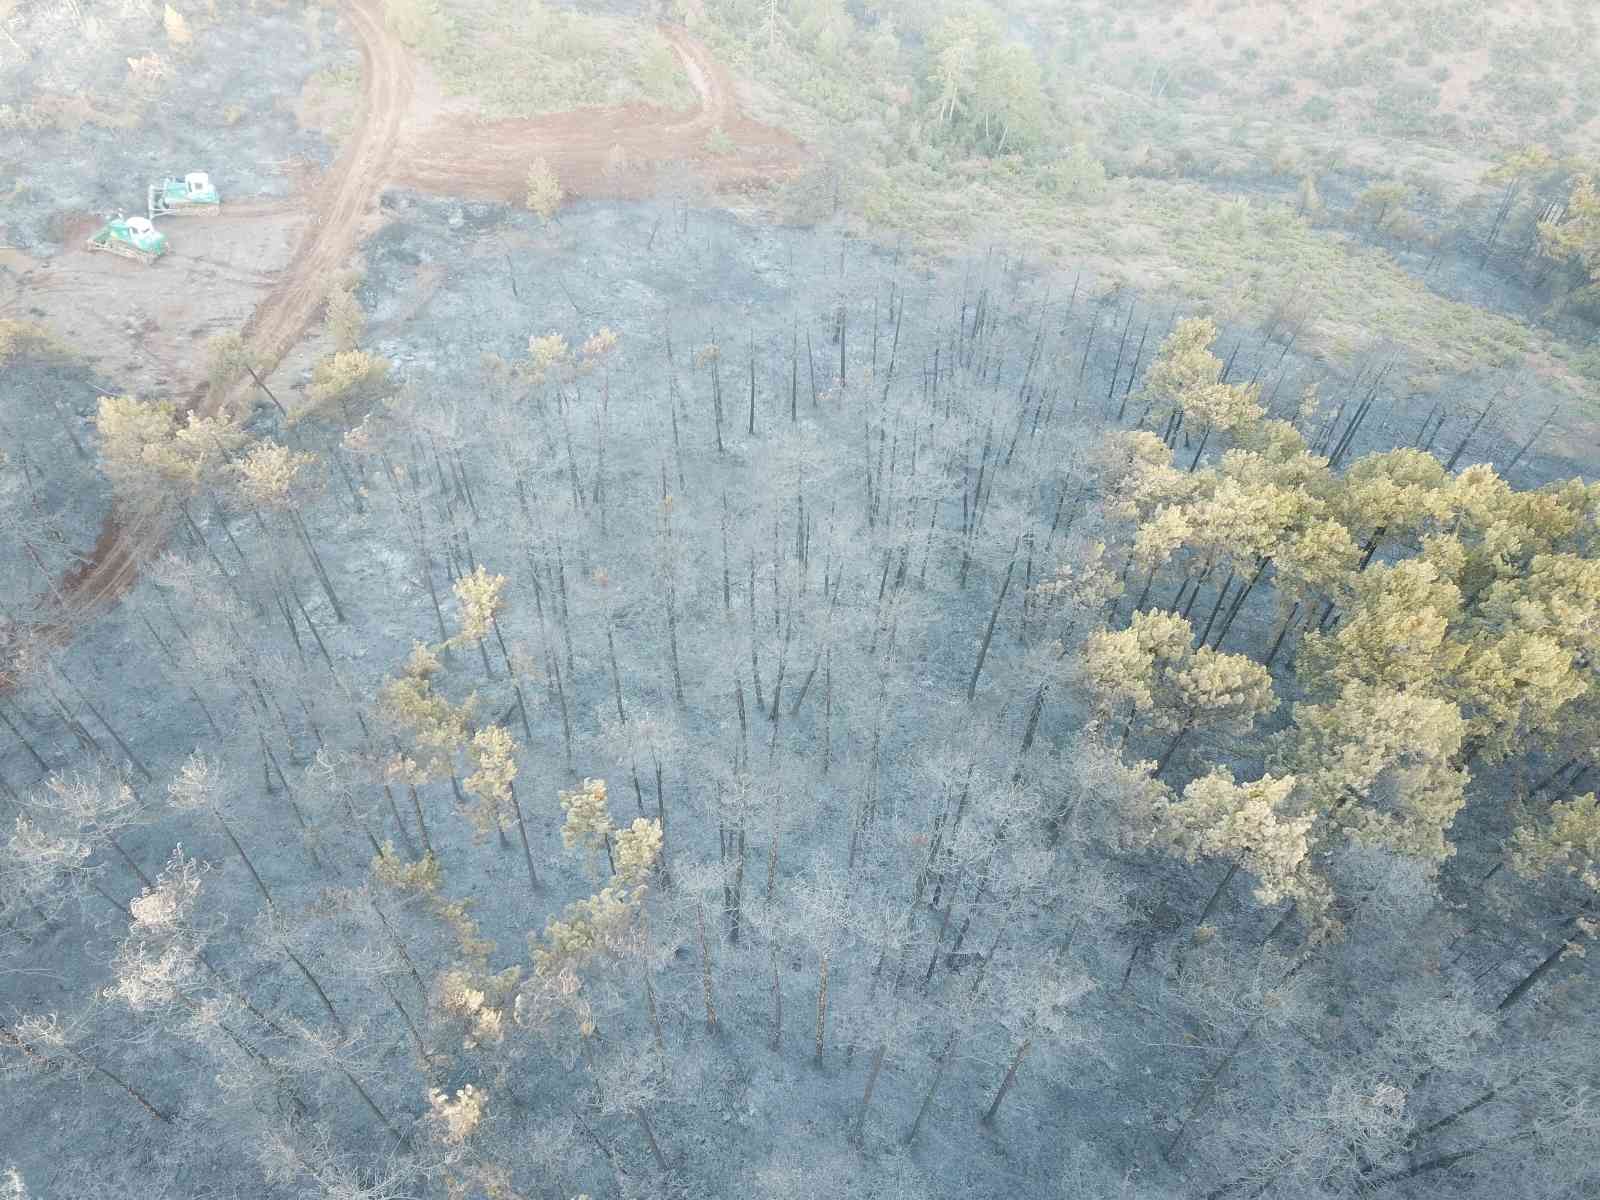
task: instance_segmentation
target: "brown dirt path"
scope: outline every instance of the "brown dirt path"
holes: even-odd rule
[[[344,7],[361,50],[363,69],[362,115],[344,152],[318,186],[316,211],[287,273],[273,287],[241,333],[265,361],[275,365],[299,339],[323,303],[332,275],[345,264],[361,239],[383,183],[389,175],[412,90],[412,65],[400,41],[386,28],[381,0],[345,0]]]
[[[405,47],[386,26],[382,0],[341,0],[363,59],[362,110],[355,131],[337,160],[310,192],[310,218],[288,263],[243,326],[242,334],[269,368],[283,359],[315,320],[331,279],[379,219],[375,202],[386,183],[452,197],[520,202],[530,161],[541,154],[555,167],[568,197],[621,198],[649,195],[663,165],[688,162],[718,190],[768,181],[793,171],[806,161],[804,149],[793,137],[747,118],[737,105],[731,77],[702,44],[675,26],[660,27],[680,56],[700,101],[696,110],[677,114],[646,106],[586,110],[528,120],[484,121],[460,117],[436,118],[414,109],[415,66]],[[136,581],[140,563],[159,549],[162,529],[115,510],[109,515],[89,556],[41,602],[49,608],[42,630],[51,641],[63,641],[94,609],[123,595]],[[246,395],[211,396],[203,380],[175,389],[184,408],[210,414]],[[245,267],[175,252],[176,259],[250,285],[262,279]],[[282,212],[281,204],[225,206],[225,220]],[[731,153],[714,154],[705,146],[709,134],[719,127],[733,145]],[[0,690],[13,681],[12,672],[0,672]]]

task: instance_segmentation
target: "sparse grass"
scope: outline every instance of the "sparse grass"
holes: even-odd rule
[[[362,80],[362,74],[360,66],[354,63],[349,63],[329,68],[318,74],[331,85],[344,90],[359,91]]]
[[[3,318],[0,322],[0,367],[19,355],[28,353],[37,356],[61,357],[70,356],[71,352],[67,345],[56,338],[44,327],[34,322]]]
[[[15,105],[0,105],[0,132],[35,132],[51,129],[70,134],[76,133],[85,123],[105,128],[128,128],[138,123],[140,116],[139,98],[131,94],[122,110],[106,112],[96,108],[87,94],[79,93],[71,96],[52,96]]]
[[[321,130],[332,142],[343,142],[354,130],[358,112],[354,101],[361,88],[361,72],[358,65],[346,64],[317,72],[308,78],[301,93],[298,113],[302,126]]]
[[[443,6],[431,0],[387,0],[391,25],[435,67],[449,92],[475,97],[491,116],[527,117],[591,106],[644,102],[671,108],[687,107],[694,102],[694,93],[679,58],[658,31],[643,22],[557,10],[535,1],[494,0]]]
[[[1177,269],[1175,283],[1198,302],[1215,303],[1243,278],[1242,317],[1258,320],[1271,300],[1299,282],[1311,313],[1312,342],[1353,351],[1379,340],[1391,340],[1409,349],[1417,360],[1433,368],[1465,370],[1479,364],[1501,364],[1529,350],[1532,342],[1528,328],[1520,322],[1436,295],[1382,252],[1309,225],[1281,204],[1252,205],[1226,232],[1197,222],[1192,208],[1219,202],[1190,188],[1156,186],[1139,190],[1139,218],[1158,232],[1152,240]]]
[[[1436,295],[1384,252],[1296,217],[1292,205],[1228,200],[1192,183],[1160,180],[1126,181],[1111,188],[1102,204],[1076,204],[1036,189],[1017,173],[1000,169],[966,180],[941,182],[934,173],[903,168],[874,177],[857,204],[867,218],[917,235],[931,249],[954,250],[978,231],[1009,228],[1017,239],[1064,261],[1090,260],[1108,274],[1158,294],[1181,295],[1193,305],[1223,313],[1229,320],[1258,322],[1293,289],[1310,318],[1298,344],[1346,356],[1381,340],[1394,341],[1431,369],[1456,370],[1506,362],[1534,349],[1536,338],[1524,323]]]
[[[14,106],[9,104],[0,105],[0,131],[10,132],[17,131],[35,131],[48,127],[51,123],[51,117],[31,102]]]
[[[1595,347],[1581,352],[1571,357],[1569,364],[1574,371],[1580,376],[1591,383],[1600,384],[1600,347]]]

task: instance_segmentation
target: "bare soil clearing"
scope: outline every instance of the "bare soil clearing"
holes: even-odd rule
[[[49,323],[69,334],[116,327],[135,313],[125,362],[109,363],[119,377],[175,397],[181,405],[207,414],[242,396],[208,397],[203,377],[203,340],[214,333],[238,326],[261,359],[275,367],[315,321],[333,275],[382,221],[376,200],[390,184],[464,199],[520,200],[531,160],[542,155],[557,169],[568,198],[632,197],[651,191],[657,170],[668,162],[692,161],[718,190],[758,184],[797,167],[805,158],[796,140],[741,116],[728,75],[700,43],[678,29],[662,30],[681,57],[702,103],[692,113],[665,113],[642,105],[523,121],[477,122],[416,110],[415,62],[386,25],[380,0],[346,0],[342,7],[362,56],[362,115],[339,157],[297,204],[226,205],[217,221],[184,223],[183,249],[169,256],[184,274],[176,287],[169,267],[140,273],[77,249],[6,284],[24,290]],[[64,580],[60,591],[67,613],[48,622],[59,637],[96,605],[123,595],[156,545],[154,529],[128,529],[113,511],[84,565]],[[706,148],[707,137],[720,128],[732,152],[716,155]],[[0,310],[13,298],[0,290]]]
[[[86,359],[131,390],[157,394],[183,390],[203,370],[204,340],[216,333],[239,326],[254,310],[260,294],[291,260],[306,217],[293,201],[268,201],[226,205],[216,217],[183,223],[180,240],[154,270],[88,253],[82,241],[101,222],[91,215],[65,222],[66,251],[49,260],[32,260],[20,254],[0,272],[0,309],[36,316],[69,337]]]
[[[662,25],[662,33],[679,54],[701,103],[693,113],[668,113],[646,106],[586,110],[531,119],[481,120],[468,116],[451,116],[407,130],[395,183],[419,191],[470,199],[518,202],[525,193],[528,168],[533,158],[543,156],[555,170],[569,198],[633,199],[653,193],[659,169],[670,163],[691,162],[716,191],[762,183],[797,167],[805,158],[794,137],[746,117],[738,108],[732,78],[700,43],[681,30]],[[720,154],[708,149],[707,140],[720,128],[732,150]]]

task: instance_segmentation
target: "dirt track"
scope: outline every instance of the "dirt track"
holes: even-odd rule
[[[317,207],[287,273],[274,286],[243,330],[244,337],[264,360],[275,365],[309,327],[326,295],[330,277],[346,262],[358,244],[381,187],[389,175],[401,127],[412,93],[412,69],[404,47],[386,28],[379,0],[345,0],[344,9],[360,47],[363,65],[362,115],[348,146],[317,188]]]
[[[802,148],[788,135],[747,119],[738,109],[730,77],[701,44],[677,27],[661,28],[682,59],[701,104],[689,113],[668,113],[642,106],[589,110],[528,120],[482,121],[453,117],[433,120],[413,107],[415,72],[411,55],[385,24],[381,0],[343,0],[342,7],[361,51],[363,69],[362,112],[342,155],[312,189],[309,219],[291,257],[243,326],[243,334],[262,360],[274,366],[293,348],[316,319],[332,275],[344,265],[378,220],[376,199],[387,184],[464,199],[521,201],[530,161],[542,155],[553,165],[569,198],[624,198],[650,194],[661,166],[690,162],[715,191],[770,179],[793,170],[805,160]],[[97,606],[123,595],[136,580],[140,564],[159,548],[160,530],[126,522],[123,513],[110,514],[85,564],[64,578],[45,626],[58,640]],[[244,390],[225,398],[210,396],[203,380],[193,379],[185,386],[174,379],[169,390],[187,406],[208,413],[245,398]],[[261,277],[246,268],[175,253],[175,258],[249,286]],[[705,145],[709,134],[719,127],[732,143],[730,154],[712,154]],[[282,213],[282,205],[225,206],[228,221],[256,211]],[[96,272],[118,267],[92,255]]]

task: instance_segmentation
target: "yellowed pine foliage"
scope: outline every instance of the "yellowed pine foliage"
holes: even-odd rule
[[[1458,670],[1467,654],[1467,647],[1450,635],[1460,615],[1462,600],[1459,590],[1431,564],[1419,559],[1404,559],[1391,566],[1374,565],[1354,580],[1355,599],[1345,620],[1329,636],[1314,632],[1306,636],[1300,655],[1303,676],[1315,687],[1335,691],[1345,683],[1357,681],[1375,686],[1429,690]]]
[[[1189,783],[1178,800],[1157,809],[1158,836],[1176,853],[1192,863],[1202,856],[1220,856],[1240,859],[1257,880],[1254,896],[1263,905],[1275,904],[1287,898],[1306,899],[1316,890],[1306,869],[1310,850],[1309,833],[1315,821],[1315,813],[1291,814],[1289,802],[1297,783],[1294,776],[1276,777],[1269,775],[1248,783],[1237,783],[1230,770],[1221,767]]]
[[[1600,893],[1600,802],[1594,792],[1553,803],[1545,820],[1519,828],[1513,838],[1510,861],[1516,872],[1528,877],[1551,873],[1561,873],[1575,878],[1589,889]]]
[[[1144,392],[1154,400],[1157,406],[1181,404],[1182,397],[1217,381],[1225,364],[1209,351],[1218,334],[1217,326],[1206,317],[1181,319],[1163,342],[1151,363],[1142,385]]]
[[[655,820],[637,817],[626,827],[615,833],[615,854],[616,866],[613,883],[627,890],[636,904],[643,899],[649,874],[658,860],[663,846],[663,833],[660,823]]]
[[[352,291],[336,287],[329,292],[325,308],[325,323],[338,351],[351,351],[356,349],[366,327],[366,316],[358,300]]]
[[[294,423],[313,415],[330,404],[375,398],[391,388],[390,363],[386,358],[356,349],[343,349],[322,358],[313,366],[311,386],[308,391],[308,404],[290,414],[290,422]]]
[[[289,508],[296,503],[298,493],[306,482],[302,474],[318,460],[311,452],[293,451],[269,438],[263,438],[256,442],[235,466],[236,479],[241,492],[254,503],[268,508]]]
[[[1444,697],[1354,681],[1325,703],[1294,705],[1292,725],[1272,757],[1272,769],[1295,773],[1307,804],[1365,840],[1437,864],[1455,852],[1445,835],[1464,802],[1468,772],[1456,765],[1468,729],[1457,705]]]
[[[495,617],[504,608],[504,595],[507,584],[506,576],[489,574],[480,564],[471,574],[460,577],[455,584],[453,590],[461,606],[461,628],[453,642],[462,643],[479,640],[488,636],[493,630]]]
[[[451,1097],[435,1088],[429,1091],[430,1116],[438,1136],[448,1145],[461,1145],[482,1121],[487,1100],[485,1094],[468,1083]]]
[[[528,357],[523,370],[534,383],[543,383],[553,370],[559,376],[569,370],[571,363],[570,349],[566,340],[560,333],[552,332],[542,336],[529,335],[528,344]]]
[[[1193,628],[1185,618],[1168,612],[1137,612],[1126,630],[1097,632],[1088,638],[1085,649],[1085,674],[1103,713],[1131,704],[1153,728],[1167,733],[1191,728],[1245,733],[1258,718],[1277,706],[1269,672],[1246,656],[1193,647]]]
[[[584,779],[581,787],[559,793],[558,799],[565,816],[561,833],[563,844],[568,850],[578,847],[597,852],[603,850],[613,827],[609,811],[606,784],[604,779]]]
[[[142,401],[130,396],[101,396],[96,411],[96,428],[101,441],[101,465],[111,482],[126,498],[154,502],[166,496],[185,496],[218,477],[227,456],[244,444],[247,436],[228,416],[208,417],[187,413],[180,419],[173,404],[167,401]]]
[[[380,712],[393,724],[407,731],[427,757],[420,767],[426,778],[437,778],[450,772],[454,754],[467,744],[470,718],[476,706],[476,695],[469,695],[458,707],[433,692],[432,677],[441,668],[437,654],[423,643],[415,643],[401,674],[387,680],[380,686],[378,696]]]
[[[502,726],[490,725],[476,731],[467,748],[475,769],[462,783],[465,791],[483,802],[469,809],[468,815],[478,837],[505,833],[515,826],[512,805],[514,784],[518,771],[515,759],[517,744]]]
[[[1156,434],[1147,431],[1138,430],[1110,435],[1106,442],[1106,453],[1097,472],[1108,511],[1113,517],[1139,522],[1163,506],[1182,503],[1193,493],[1197,485],[1193,476],[1174,467],[1171,451]]]
[[[1434,863],[1450,855],[1449,828],[1462,805],[1472,763],[1493,763],[1539,747],[1586,746],[1600,721],[1592,664],[1600,660],[1600,485],[1574,480],[1529,491],[1515,489],[1488,464],[1471,465],[1453,474],[1431,453],[1408,447],[1366,456],[1336,475],[1290,422],[1256,419],[1240,428],[1235,444],[1206,470],[1180,471],[1159,438],[1144,432],[1113,436],[1102,481],[1111,515],[1132,522],[1128,562],[1150,572],[1176,564],[1192,578],[1226,567],[1239,576],[1269,565],[1264,591],[1306,623],[1292,661],[1306,699],[1273,750],[1273,770],[1297,776],[1303,802],[1338,828]],[[1272,703],[1266,678],[1188,650],[1187,626],[1169,613],[1144,613],[1124,631],[1096,633],[1086,644],[1085,677],[1103,714],[1127,707],[1151,730],[1243,729]],[[1180,325],[1153,386],[1175,399],[1210,370],[1204,325]]]

